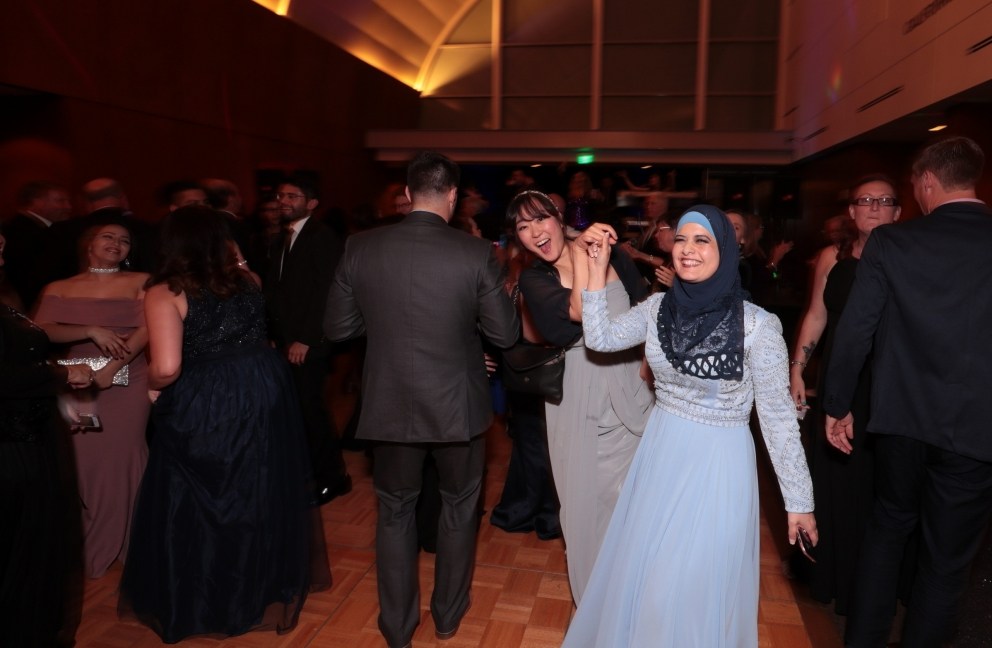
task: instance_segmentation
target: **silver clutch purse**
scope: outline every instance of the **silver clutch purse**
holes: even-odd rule
[[[57,364],[64,365],[85,364],[95,371],[103,368],[110,360],[110,358],[99,356],[97,357],[86,357],[62,359],[57,360]],[[112,384],[118,386],[128,386],[129,382],[129,365],[126,364],[113,375]]]

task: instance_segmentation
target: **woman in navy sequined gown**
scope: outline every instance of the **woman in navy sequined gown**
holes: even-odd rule
[[[321,530],[309,497],[309,465],[301,420],[285,361],[266,344],[263,296],[233,262],[222,217],[206,207],[188,207],[172,213],[163,230],[163,263],[146,295],[145,306],[149,332],[149,386],[162,391],[153,407],[154,430],[146,472],[138,495],[129,557],[121,582],[120,612],[145,622],[169,644],[194,635],[231,636],[258,629],[292,630],[309,591],[330,585],[330,577]]]

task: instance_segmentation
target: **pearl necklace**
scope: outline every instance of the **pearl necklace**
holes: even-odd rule
[[[120,267],[116,266],[109,268],[100,268],[91,266],[88,269],[89,272],[99,274],[103,274],[116,273],[120,271]]]

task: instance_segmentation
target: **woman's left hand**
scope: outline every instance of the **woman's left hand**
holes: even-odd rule
[[[796,545],[798,532],[800,527],[806,531],[814,547],[818,544],[818,533],[815,518],[813,513],[793,513],[789,512],[787,516],[788,524],[788,536],[790,545]]]

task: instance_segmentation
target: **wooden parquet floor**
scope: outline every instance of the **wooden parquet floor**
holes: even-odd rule
[[[433,576],[433,555],[423,553],[420,560],[421,622],[413,638],[413,648],[471,648],[558,648],[573,611],[567,580],[563,541],[540,541],[532,534],[509,534],[488,524],[488,513],[500,497],[511,445],[502,428],[496,423],[488,433],[487,477],[484,493],[487,513],[480,531],[472,590],[472,604],[455,638],[438,642],[428,608]],[[382,648],[386,645],[376,627],[378,610],[375,573],[374,535],[376,511],[368,462],[363,453],[346,452],[346,460],[355,485],[353,491],[321,508],[332,570],[333,588],[308,598],[297,629],[281,637],[273,632],[257,632],[223,640],[197,638],[181,643],[191,647]],[[759,619],[759,645],[763,648],[830,648],[839,644],[832,624],[816,614],[816,604],[798,602],[793,585],[783,574],[780,551],[763,514],[761,532],[761,573]],[[119,564],[103,577],[86,583],[82,623],[76,638],[80,648],[139,648],[162,645],[155,634],[136,622],[118,620],[116,612]],[[811,640],[806,625],[811,617],[816,630],[812,632],[819,640]]]

